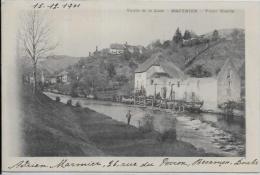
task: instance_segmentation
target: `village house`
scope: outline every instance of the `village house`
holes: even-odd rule
[[[124,53],[125,45],[121,44],[113,43],[115,44],[111,44],[110,46],[109,53],[115,55],[119,55]]]
[[[126,41],[125,46],[125,47],[131,54],[136,53],[137,53],[141,54],[143,51],[144,47],[139,45],[140,46],[129,45]]]
[[[57,82],[57,78],[55,76],[51,76],[50,78],[49,76],[49,80],[50,84],[56,84]]]
[[[241,78],[239,73],[238,72],[231,59],[227,59],[224,65],[221,69],[219,73],[217,78],[218,84],[217,83],[218,88],[217,92],[218,96],[218,105],[220,105],[226,102],[231,101],[240,102],[241,100]]]
[[[35,76],[31,75],[29,77],[29,82],[30,84],[34,84],[34,77]]]
[[[68,72],[67,71],[63,71],[57,75],[58,82],[65,83],[69,83]]]
[[[209,40],[207,37],[206,39],[204,35],[198,35],[200,36],[194,35],[190,38],[188,39],[183,39],[183,41],[182,45],[185,46],[192,46],[197,44],[208,43],[209,41]]]
[[[124,53],[125,51],[126,50],[132,54],[135,53],[142,53],[144,48],[142,47],[144,46],[138,46],[130,45],[126,42],[125,44],[119,44],[115,43],[110,45],[109,53],[115,55],[119,55]]]
[[[139,66],[135,72],[135,92],[145,92],[145,96],[159,96],[164,99],[174,100],[195,101],[203,101],[203,105],[202,108],[205,109],[217,110],[220,105],[228,101],[241,102],[241,89],[240,76],[232,62],[231,59],[226,60],[225,64],[221,69],[217,76],[200,78],[189,77],[182,72],[176,65],[169,61],[160,54],[156,54]]]
[[[149,59],[139,66],[135,72],[135,90],[136,92],[145,91],[145,95],[148,96],[153,96],[155,95],[165,99],[167,98],[174,99],[182,99],[183,97],[183,86],[184,86],[183,82],[185,79],[185,74],[176,66],[165,58],[164,58],[161,53],[154,55]]]
[[[214,110],[217,109],[217,81],[216,77],[211,77],[197,78],[189,77],[191,78],[187,78],[184,83],[185,85],[184,96],[184,100],[187,101],[203,101],[203,105],[202,108],[206,109],[210,109]]]

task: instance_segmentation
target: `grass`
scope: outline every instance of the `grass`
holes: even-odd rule
[[[23,151],[21,156],[208,156],[205,153],[198,150],[191,144],[180,141],[168,142],[164,142],[159,139],[160,134],[154,131],[148,133],[144,133],[132,126],[128,126],[122,122],[116,121],[107,116],[96,112],[87,108],[82,108],[66,105],[59,102],[53,101],[43,94],[39,93],[33,95],[28,87],[23,89],[21,97],[23,107],[21,112],[21,116],[23,123],[21,132],[23,140]]]

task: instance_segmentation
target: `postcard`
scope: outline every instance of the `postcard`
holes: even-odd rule
[[[259,48],[260,24],[260,4],[256,2],[193,2],[149,1],[39,0],[6,0],[2,2],[2,91],[3,171],[8,172],[160,172],[260,172],[260,142],[260,90]]]

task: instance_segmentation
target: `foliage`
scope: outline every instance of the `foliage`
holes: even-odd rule
[[[173,41],[177,44],[182,43],[183,38],[181,32],[179,28],[177,28],[177,29],[174,36],[173,37]]]
[[[107,71],[110,78],[113,78],[116,74],[115,67],[113,63],[109,63],[106,68]]]
[[[128,80],[128,78],[124,75],[116,75],[115,78],[118,82],[122,83],[126,83]]]
[[[200,78],[204,77],[208,77],[212,76],[211,72],[210,72],[201,65],[197,65],[197,66],[187,71],[187,75],[188,74],[192,77]]]
[[[164,49],[170,47],[171,45],[171,41],[170,40],[166,40],[166,42],[165,40],[162,46]]]
[[[161,137],[161,141],[164,142],[175,142],[177,139],[176,129],[171,129],[169,130],[168,130],[162,133]]]
[[[57,96],[56,98],[56,102],[60,102],[60,97]]]
[[[68,100],[67,101],[67,105],[72,105],[72,100],[70,99]]]
[[[191,33],[187,30],[185,30],[183,37],[183,39],[187,40],[191,38]]]
[[[81,105],[79,101],[77,101],[75,105],[77,107],[81,107]]]
[[[36,10],[32,10],[27,13],[22,21],[22,25],[19,32],[19,40],[20,38],[22,44],[21,45],[27,57],[31,59],[33,66],[33,92],[35,93],[37,86],[37,78],[36,74],[38,68],[37,67],[39,58],[46,56],[53,50],[56,48],[57,44],[53,45],[51,43],[50,38],[50,28],[43,14]]]
[[[145,114],[144,118],[143,116],[142,126],[140,126],[140,130],[144,133],[150,132],[154,130],[154,124],[153,126],[154,118],[153,116],[149,114]]]
[[[214,30],[212,36],[212,40],[215,41],[219,39],[219,32],[216,30]]]
[[[122,55],[125,60],[130,60],[131,56],[131,54],[127,48],[124,48],[124,51]]]
[[[161,48],[162,46],[161,42],[159,41],[161,40],[156,40],[156,41],[152,43],[152,47],[155,48]]]

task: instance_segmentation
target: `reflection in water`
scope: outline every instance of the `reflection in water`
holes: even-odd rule
[[[74,105],[78,101],[80,101],[82,107],[87,107],[101,113],[111,117],[116,120],[127,123],[126,114],[130,109],[132,116],[130,124],[137,127],[143,126],[145,123],[144,118],[148,115],[153,116],[152,123],[152,128],[161,133],[165,133],[172,130],[168,137],[174,137],[171,133],[175,132],[175,136],[179,140],[185,141],[190,143],[194,145],[194,146],[207,152],[219,154],[225,156],[241,156],[245,154],[245,131],[244,122],[238,122],[234,120],[225,121],[223,116],[206,113],[198,113],[194,114],[188,113],[172,113],[161,111],[157,109],[152,109],[129,106],[121,104],[111,102],[90,100],[75,98],[74,97],[72,101]],[[65,96],[61,96],[61,102],[65,103],[70,97]],[[57,95],[56,94],[46,93],[50,98],[55,99]]]

